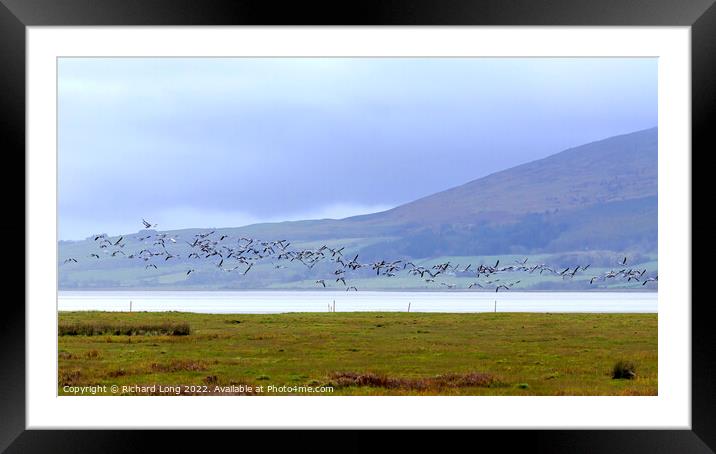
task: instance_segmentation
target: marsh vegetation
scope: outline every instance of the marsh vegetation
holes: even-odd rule
[[[60,327],[122,327],[120,334],[105,328],[92,329],[92,334],[59,335],[59,394],[65,385],[248,385],[333,386],[332,395],[657,395],[657,314],[482,313],[478,314],[414,313],[346,313],[226,314],[95,312],[60,312]],[[638,375],[613,380],[616,361],[625,361],[638,365]],[[140,328],[151,326],[187,326],[190,334],[176,335]]]

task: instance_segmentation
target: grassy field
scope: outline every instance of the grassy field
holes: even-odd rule
[[[549,314],[523,313],[437,314],[419,313],[346,313],[236,314],[60,312],[58,393],[75,395],[82,386],[106,385],[106,392],[99,388],[99,394],[216,395],[252,394],[371,395],[657,395],[657,314]],[[612,368],[620,359],[637,365],[634,379],[612,379]],[[308,391],[308,387],[328,387],[317,393]],[[121,388],[130,385],[155,386],[151,388]],[[110,391],[112,384],[119,387],[117,394]]]

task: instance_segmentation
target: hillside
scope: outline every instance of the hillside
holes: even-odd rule
[[[250,225],[242,227],[217,229],[217,234],[240,235],[269,240],[286,238],[297,247],[318,247],[323,243],[346,246],[346,252],[361,254],[362,260],[407,258],[428,260],[443,257],[470,257],[477,261],[483,256],[539,254],[546,260],[558,261],[567,254],[579,253],[587,260],[610,261],[606,257],[628,254],[654,268],[657,248],[657,128],[652,128],[575,147],[541,159],[486,176],[383,212],[337,220],[312,220]],[[141,263],[134,265],[120,258],[104,258],[96,261],[87,261],[60,267],[60,286],[64,288],[199,285],[209,289],[218,286],[261,288],[276,286],[305,286],[304,281],[312,283],[312,275],[299,268],[275,275],[269,263],[265,268],[257,265],[251,277],[239,282],[215,270],[199,273],[190,284],[186,282],[184,264],[179,260],[159,277],[147,276]],[[93,241],[60,242],[60,264],[67,257],[87,257],[97,249]],[[188,239],[212,225],[200,228],[166,232],[173,236]],[[174,247],[179,255],[188,254],[188,247],[181,240]],[[128,242],[140,235],[127,234]]]
[[[438,255],[466,255],[512,253],[557,252],[572,250],[656,251],[657,244],[657,128],[614,137],[567,150],[548,157],[487,176],[384,212],[347,219],[343,223],[365,226],[366,230],[379,225],[389,233],[401,225],[402,233],[399,239],[374,246],[371,250],[390,249],[399,254],[415,257]]]
[[[652,129],[614,137],[566,150],[543,159],[517,166],[420,199],[384,212],[365,216],[359,220],[386,223],[468,223],[482,221],[497,222],[530,213],[543,213],[547,211],[576,209],[588,206],[657,196],[657,128]]]

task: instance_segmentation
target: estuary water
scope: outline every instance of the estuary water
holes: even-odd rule
[[[638,313],[657,313],[658,292],[421,292],[400,292],[360,291],[356,292],[316,291],[60,291],[58,298],[58,311],[129,311],[131,306],[132,311],[175,311],[205,313],[273,313],[296,312],[329,312],[335,307],[335,312],[380,311],[441,312],[449,313],[464,312],[565,312]]]

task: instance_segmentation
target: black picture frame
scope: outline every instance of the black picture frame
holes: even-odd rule
[[[604,2],[588,0],[537,0],[445,1],[377,0],[354,2],[288,2],[282,6],[269,1],[109,0],[0,0],[0,101],[1,111],[0,130],[6,169],[25,168],[25,34],[27,26],[260,25],[430,25],[673,26],[691,26],[692,102],[692,149],[714,150],[714,139],[708,115],[716,105],[716,9],[713,0],[619,0]],[[712,452],[716,449],[716,390],[712,377],[716,376],[715,334],[708,299],[692,304],[692,430],[520,430],[507,434],[502,431],[461,432],[461,441],[484,447],[495,445],[508,449],[520,447],[539,452]],[[60,431],[26,430],[25,385],[25,297],[23,288],[23,305],[12,299],[6,299],[0,321],[0,449],[9,452],[130,452],[147,450],[146,438],[161,438],[165,450],[183,452],[202,438],[189,431],[156,432],[152,431]],[[363,432],[335,431],[333,435],[341,444],[308,442],[316,449],[364,450],[377,448]],[[282,440],[300,444],[304,438],[292,433],[285,437],[243,432],[240,436],[241,446]],[[425,432],[413,432],[400,438],[401,452],[425,445]],[[15,238],[13,256],[20,257],[18,214],[3,227],[4,236]],[[17,192],[18,182],[5,178],[2,183],[7,195]],[[237,441],[237,437],[229,431],[203,435]],[[24,212],[24,203],[17,199],[18,211]],[[18,274],[20,267],[15,262],[13,274]],[[25,244],[33,239],[23,235]],[[614,408],[618,413],[629,408]]]

